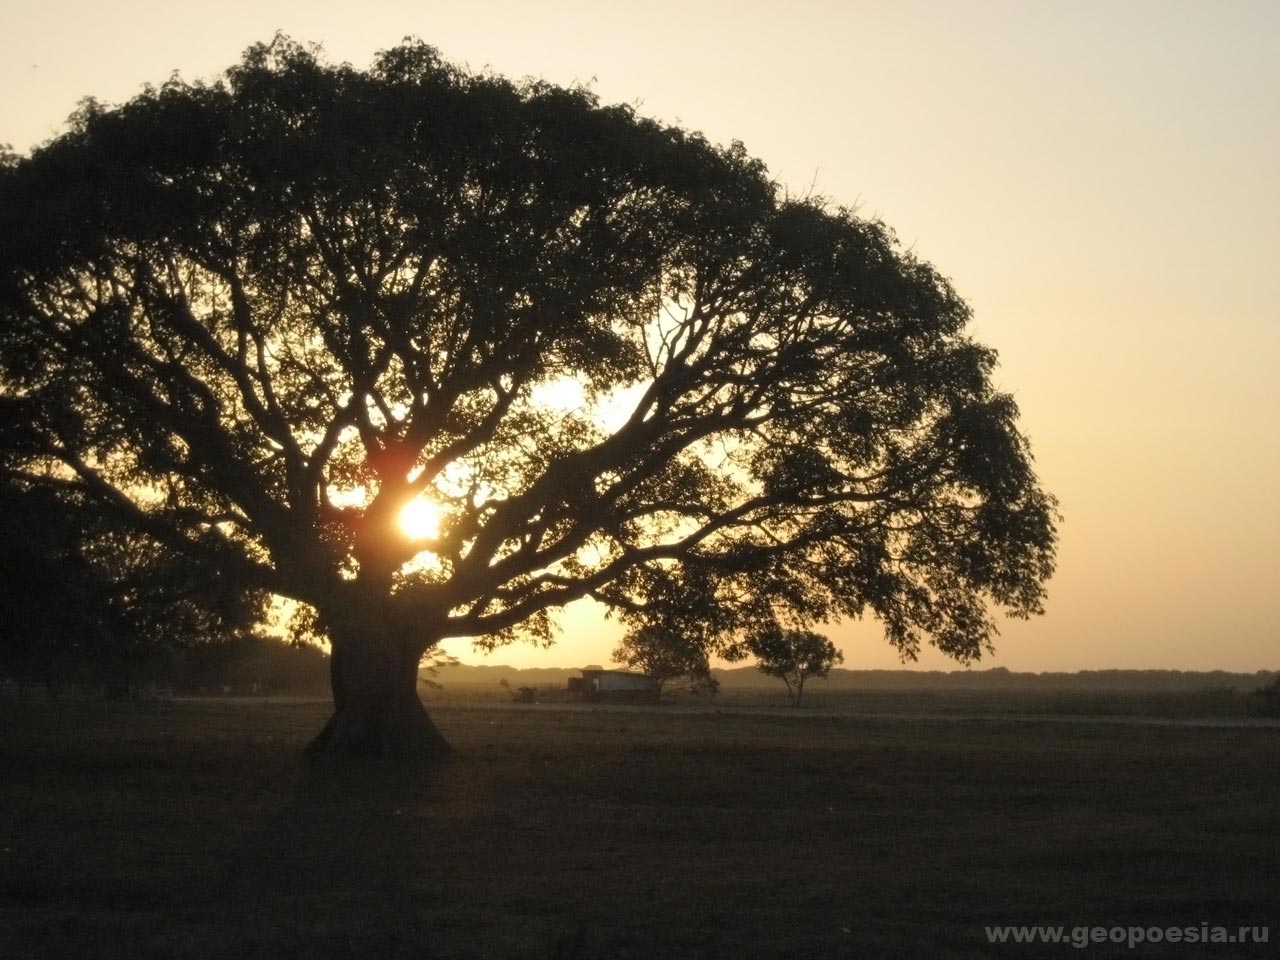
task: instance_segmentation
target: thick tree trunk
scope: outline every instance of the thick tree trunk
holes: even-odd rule
[[[418,670],[422,651],[409,642],[366,636],[335,637],[331,665],[331,682],[335,713],[306,750],[312,759],[348,757],[400,762],[434,762],[447,756],[453,751],[427,714],[417,694]]]

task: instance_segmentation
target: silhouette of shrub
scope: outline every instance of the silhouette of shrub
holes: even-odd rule
[[[1280,717],[1280,676],[1276,676],[1270,684],[1259,688],[1255,692],[1256,703],[1255,708],[1260,715],[1270,717]]]

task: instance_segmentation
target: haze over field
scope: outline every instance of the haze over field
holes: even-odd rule
[[[1137,667],[1245,670],[1274,668],[1280,618],[1280,510],[1274,493],[1280,462],[1274,380],[1280,353],[1280,181],[1280,65],[1273,56],[1280,7],[1272,3],[894,4],[649,4],[642,9],[596,3],[346,4],[271,2],[185,9],[148,0],[110,5],[54,1],[0,12],[0,139],[22,152],[52,135],[83,94],[116,102],[178,70],[188,77],[213,75],[277,29],[323,44],[331,58],[361,65],[408,33],[420,36],[457,62],[564,83],[589,82],[605,101],[639,102],[641,112],[701,130],[714,141],[740,140],[795,192],[817,191],[882,219],[953,281],[975,310],[975,334],[1001,351],[1000,384],[1018,397],[1046,487],[1060,498],[1066,521],[1046,618],[1008,625],[992,664],[1023,671]],[[586,606],[567,612],[563,640],[549,652],[516,645],[488,659],[522,666],[604,662],[619,631]],[[897,660],[873,622],[833,630],[851,668],[891,667]],[[944,658],[925,654],[921,666],[946,667]]]

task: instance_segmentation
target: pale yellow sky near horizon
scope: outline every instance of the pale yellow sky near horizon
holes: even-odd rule
[[[1000,385],[1017,396],[1045,485],[1060,497],[1066,522],[1046,617],[1008,624],[988,665],[1023,670],[1141,668],[1253,670],[1280,666],[1280,504],[1280,409],[1273,394],[1280,354],[1280,57],[1280,3],[1092,2],[673,3],[475,2],[469,4],[238,0],[216,6],[132,0],[106,5],[79,0],[49,0],[0,10],[0,139],[23,151],[55,134],[82,95],[116,102],[178,70],[186,77],[211,77],[236,61],[244,47],[281,29],[358,66],[405,35],[418,35],[457,63],[561,83],[589,82],[606,102],[636,102],[643,113],[700,130],[717,142],[739,139],[795,192],[810,189],[890,223],[905,243],[947,275],[975,309],[975,334],[1001,352]],[[482,660],[463,643],[452,648],[469,661],[548,666],[607,662],[617,631],[588,609],[568,611],[562,641],[550,651],[515,645]],[[898,661],[873,622],[833,628],[851,668],[894,667]],[[947,659],[927,652],[919,666],[947,669]]]

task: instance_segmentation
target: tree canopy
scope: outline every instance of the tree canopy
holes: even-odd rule
[[[281,38],[254,47],[217,82],[170,81],[114,108],[86,102],[61,137],[0,167],[0,400],[7,423],[21,423],[5,461],[11,482],[90,507],[148,541],[242,585],[309,604],[334,643],[335,717],[317,744],[399,754],[441,748],[408,682],[424,652],[446,637],[550,639],[549,610],[591,596],[639,624],[670,620],[674,603],[722,626],[706,642],[723,645],[780,606],[804,623],[874,614],[892,644],[910,658],[925,641],[964,661],[989,648],[999,609],[1018,617],[1039,613],[1054,557],[1056,504],[1038,483],[1013,399],[992,386],[995,352],[966,335],[971,310],[940,274],[902,249],[886,225],[813,197],[790,197],[746,151],[600,103],[591,92],[462,71],[416,41],[383,52],[368,70],[329,64],[305,46]],[[397,519],[411,501],[430,503],[439,528],[410,536]]]

